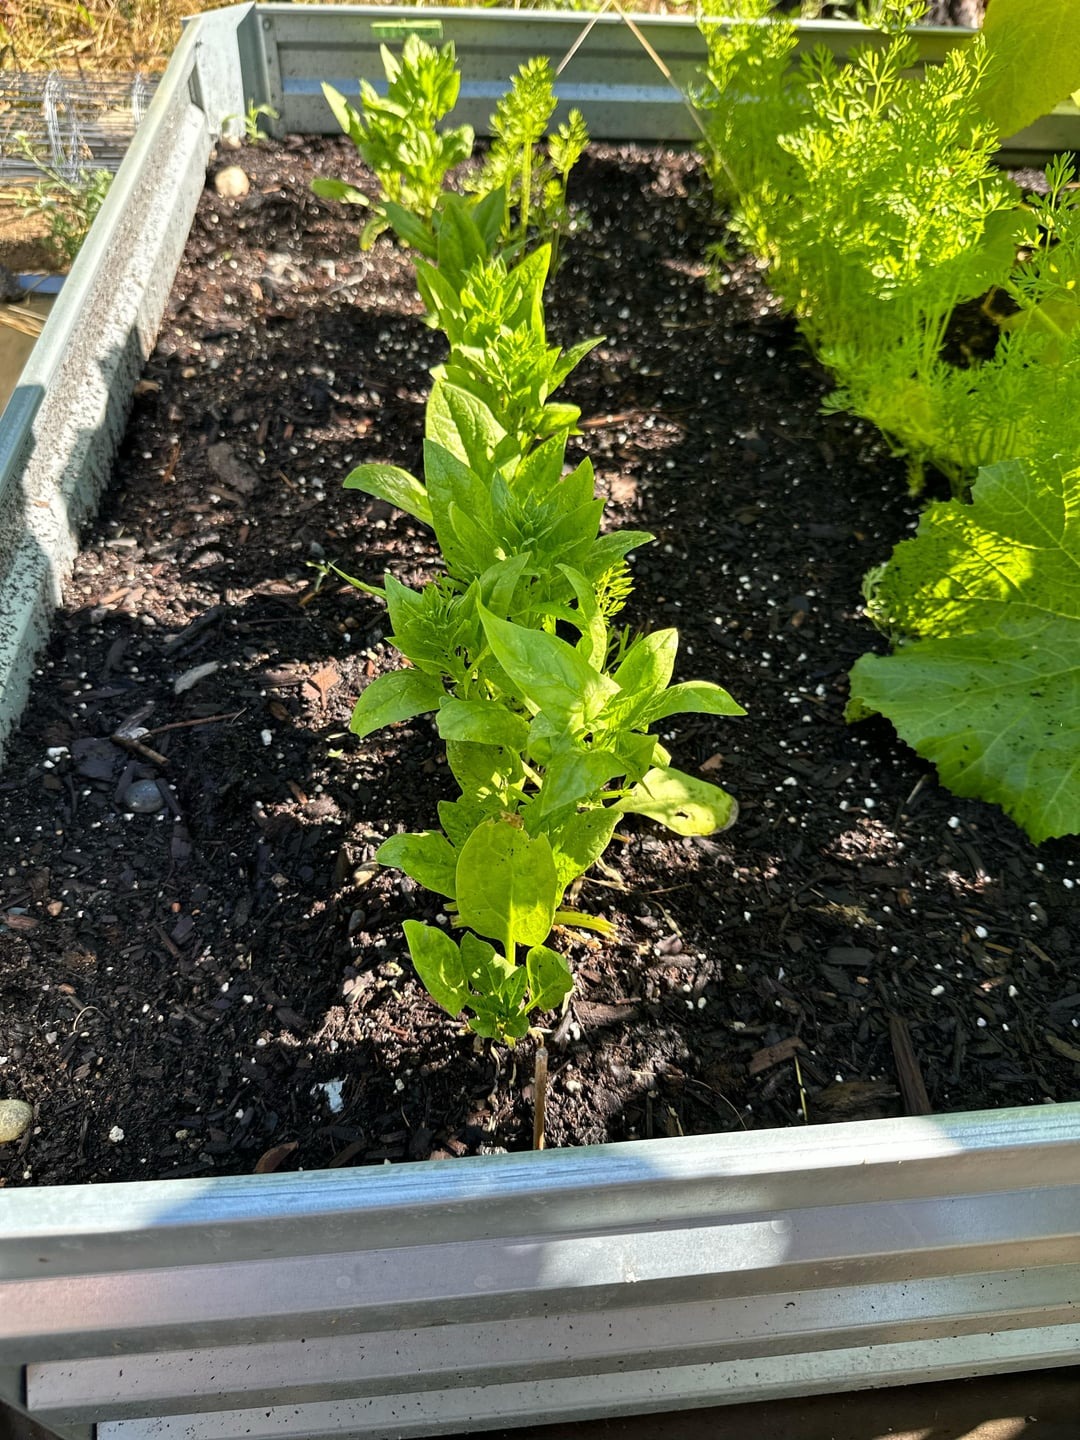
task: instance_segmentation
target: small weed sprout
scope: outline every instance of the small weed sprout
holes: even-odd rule
[[[18,135],[16,141],[20,152],[32,162],[42,177],[30,191],[20,194],[17,202],[21,210],[43,216],[48,228],[47,243],[55,264],[63,269],[74,261],[109,190],[113,177],[107,169],[79,167],[71,177],[40,158],[25,135]]]

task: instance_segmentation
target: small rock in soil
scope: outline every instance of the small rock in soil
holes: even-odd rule
[[[21,1138],[28,1128],[33,1118],[33,1109],[28,1103],[18,1100],[0,1100],[0,1144],[13,1142]]]
[[[124,792],[123,802],[126,808],[138,814],[153,814],[163,809],[166,802],[156,782],[149,780],[139,780],[130,785]]]
[[[250,182],[245,172],[238,166],[228,166],[217,174],[214,179],[214,187],[217,194],[223,198],[240,198],[247,195],[250,190]]]

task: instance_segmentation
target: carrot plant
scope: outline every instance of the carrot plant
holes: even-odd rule
[[[627,555],[652,537],[641,531],[600,532],[603,509],[588,459],[569,469],[565,449],[580,411],[552,396],[598,341],[588,340],[565,352],[548,341],[543,296],[555,256],[551,233],[564,225],[565,176],[585,141],[576,121],[539,151],[551,113],[550,75],[537,65],[524,67],[500,111],[499,151],[466,196],[448,192],[421,208],[410,208],[402,192],[378,201],[383,218],[417,253],[417,282],[432,324],[448,337],[448,359],[436,369],[426,415],[422,478],[386,464],[363,464],[347,476],[346,486],[383,498],[433,529],[442,554],[443,574],[416,591],[387,574],[381,586],[352,582],[387,603],[393,642],[408,664],[371,682],[357,701],[350,727],[361,738],[388,724],[431,713],[460,793],[438,807],[439,829],[392,836],[377,854],[441,897],[461,936],[412,920],[404,928],[415,970],[434,1000],[480,1035],[512,1044],[528,1032],[533,1014],[559,1005],[574,984],[566,958],[548,943],[554,925],[571,925],[611,934],[609,922],[576,909],[568,893],[608,846],[622,816],[642,814],[683,835],[711,833],[732,823],[738,807],[722,789],[677,770],[650,727],[678,712],[743,714],[724,689],[706,680],[671,684],[679,639],[674,629],[638,636],[615,623],[631,590]]]
[[[400,59],[384,44],[380,50],[387,81],[387,94],[382,97],[367,80],[360,81],[360,109],[327,83],[322,89],[336,120],[379,180],[385,198],[404,207],[422,221],[429,220],[442,195],[446,174],[472,153],[474,137],[470,126],[440,130],[439,124],[456,104],[461,83],[453,43],[437,49],[411,33],[406,39]],[[315,180],[313,190],[325,197],[363,205],[369,203],[363,192],[336,179]],[[387,223],[377,206],[363,235],[369,244]]]
[[[533,224],[556,245],[570,222],[565,197],[569,175],[590,140],[582,115],[576,110],[550,135],[547,128],[556,107],[553,72],[547,57],[536,57],[521,66],[508,91],[499,102],[490,122],[493,141],[480,174],[470,181],[470,188],[480,195],[498,191],[505,199],[503,238],[508,241],[515,230],[523,242]]]
[[[853,670],[849,719],[881,711],[957,792],[999,801],[1036,840],[1080,830],[1074,730],[1064,715],[1077,692],[1075,576],[1080,570],[1075,459],[1080,440],[1080,218],[1074,165],[1061,158],[1047,170],[1045,196],[1026,197],[990,163],[1004,135],[1080,85],[1080,50],[1068,0],[995,0],[983,34],[920,73],[906,25],[926,7],[888,0],[863,10],[886,34],[855,48],[843,64],[821,49],[793,67],[796,31],[786,19],[768,23],[765,0],[734,0],[735,25],[705,27],[710,56],[700,96],[718,199],[731,206],[734,232],[768,264],[771,283],[839,384],[828,404],[870,418],[908,462],[912,489],[920,489],[927,461],[951,479],[955,499],[928,511],[918,534],[867,579],[867,613],[896,643],[892,656],[865,656]],[[958,363],[949,343],[963,306],[981,313],[990,344]]]
[[[1024,224],[1016,187],[991,164],[999,138],[979,107],[990,64],[982,37],[948,54],[941,66],[917,72],[917,47],[904,29],[913,9],[903,0],[887,0],[874,14],[886,41],[856,45],[842,64],[824,46],[805,56],[791,75],[796,32],[788,21],[763,24],[764,4],[748,0],[745,20],[728,32],[709,28],[710,58],[701,97],[719,195],[734,204],[731,225],[738,237],[769,264],[770,283],[839,383],[832,404],[871,419],[909,458],[916,487],[927,458],[960,482],[974,471],[972,442],[956,431],[955,406],[947,417],[939,392],[946,366],[941,354],[950,319],[958,305],[979,296],[1008,274]]]

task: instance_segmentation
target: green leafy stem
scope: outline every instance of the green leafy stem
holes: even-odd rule
[[[627,554],[652,538],[640,531],[600,532],[603,511],[589,460],[569,468],[565,451],[580,411],[550,398],[598,341],[587,341],[565,352],[548,342],[543,299],[565,215],[565,180],[587,137],[577,116],[539,148],[555,104],[546,61],[524,66],[493,120],[496,142],[469,195],[434,190],[463,144],[440,145],[433,128],[458,92],[446,73],[453,49],[434,52],[412,37],[400,62],[387,63],[391,103],[404,111],[406,90],[427,96],[400,115],[362,87],[363,114],[338,105],[339,117],[371,164],[392,150],[400,162],[406,121],[426,138],[411,138],[412,153],[439,157],[422,173],[385,186],[377,213],[417,255],[417,281],[431,323],[448,336],[449,358],[436,369],[426,413],[423,478],[390,464],[361,464],[344,484],[387,501],[434,530],[445,572],[418,590],[386,574],[382,586],[351,582],[386,601],[394,644],[408,664],[371,682],[356,703],[350,727],[361,739],[383,726],[432,714],[460,794],[438,806],[440,829],[393,835],[377,854],[441,897],[461,940],[435,926],[408,920],[404,931],[416,971],[433,999],[478,1034],[511,1044],[528,1032],[532,1015],[558,1007],[574,985],[567,959],[547,943],[556,924],[613,933],[608,921],[573,908],[572,890],[607,847],[622,816],[642,814],[683,835],[711,833],[734,822],[737,804],[725,791],[675,769],[650,726],[680,711],[733,716],[744,712],[721,687],[704,680],[672,684],[679,637],[674,629],[638,636],[612,625],[630,591]],[[375,151],[371,133],[382,126],[383,150]]]

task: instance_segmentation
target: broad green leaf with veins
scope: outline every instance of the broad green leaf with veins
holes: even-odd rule
[[[346,478],[343,484],[345,489],[356,489],[384,500],[427,524],[432,525],[432,511],[425,487],[413,476],[399,467],[387,464],[364,464],[354,469]]]
[[[486,405],[473,394],[438,378],[432,389],[425,415],[425,438],[443,447],[463,463],[482,470],[489,466],[493,455],[506,433]]]
[[[528,742],[529,724],[523,716],[491,700],[463,700],[448,698],[442,701],[437,717],[438,734],[444,739],[523,750]]]
[[[1013,135],[1072,94],[1080,85],[1080,31],[1075,0],[996,0],[987,10],[983,28],[993,66],[980,96],[980,106],[1003,139]]]
[[[566,960],[562,955],[543,945],[537,945],[530,949],[526,958],[526,967],[531,1005],[541,1010],[555,1009],[573,989],[573,978]]]
[[[560,894],[576,879],[587,871],[603,853],[610,841],[620,813],[614,806],[580,811],[563,821],[556,828],[551,842]]]
[[[679,713],[700,713],[733,716],[745,715],[745,709],[735,701],[725,689],[709,681],[691,681],[669,686],[648,709],[647,718],[649,724]]]
[[[432,998],[453,1017],[458,1016],[470,997],[469,979],[458,945],[441,930],[408,919],[403,926],[414,967]]]
[[[349,727],[360,739],[386,725],[410,719],[437,708],[446,693],[440,679],[412,669],[386,673],[372,681],[362,693],[354,708]]]
[[[573,647],[556,636],[501,620],[481,608],[480,613],[486,636],[498,663],[525,699],[538,708],[564,718],[568,725],[580,725],[598,716],[606,699],[617,690],[614,681],[596,669]]]
[[[894,655],[861,657],[852,671],[849,720],[880,711],[916,751],[937,765],[942,782],[957,794],[999,803],[1036,842],[1080,831],[1080,469],[1064,470],[1060,461],[1009,461],[980,470],[970,506],[956,501],[929,506],[915,538],[898,546],[891,561],[873,577],[867,609],[877,624],[901,638]]]
[[[617,806],[622,812],[642,814],[657,821],[676,833],[687,836],[708,835],[728,828],[738,816],[738,803],[721,788],[669,767],[657,766],[648,771],[639,783],[631,788]]]
[[[456,852],[443,835],[435,830],[415,833],[405,833],[392,836],[379,847],[375,857],[380,864],[398,867],[427,888],[452,899],[455,895]]]
[[[559,895],[557,876],[551,846],[546,836],[530,837],[511,818],[490,818],[477,826],[459,853],[456,876],[456,893],[462,923],[503,945],[511,964],[516,944],[532,946],[544,943],[550,931]]]

